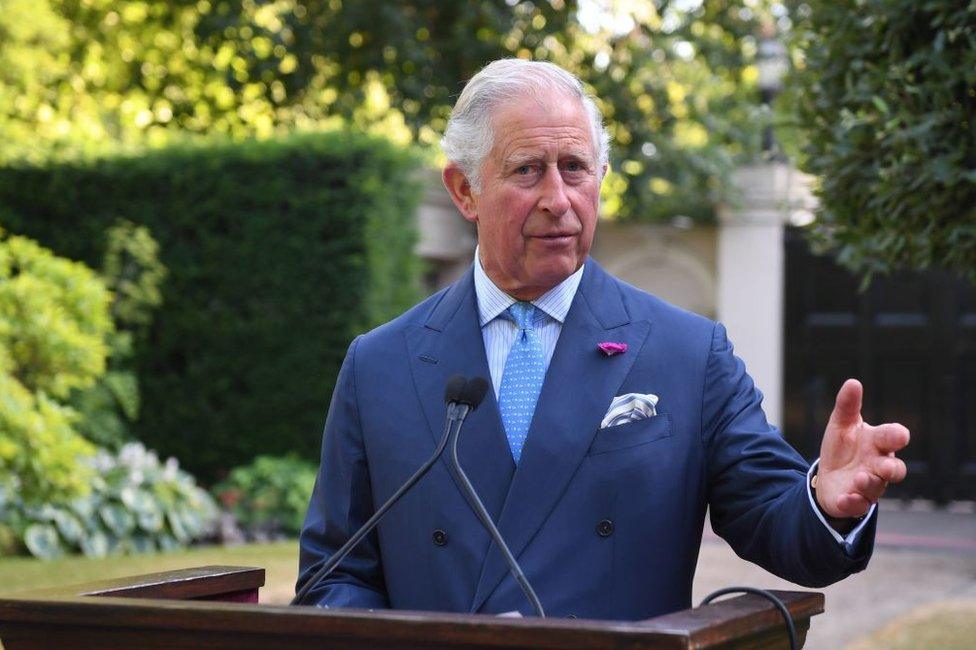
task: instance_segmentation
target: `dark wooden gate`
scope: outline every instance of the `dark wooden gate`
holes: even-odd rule
[[[927,498],[943,503],[954,499],[976,499],[976,287],[941,271],[899,273],[876,279],[864,293],[858,291],[858,281],[829,258],[813,256],[798,229],[786,230],[784,430],[789,441],[811,460],[819,454],[819,443],[838,388],[847,377],[858,377],[865,386],[864,418],[869,422],[898,421],[910,428],[913,440],[903,456],[909,465],[907,482],[890,490],[888,494],[905,498]]]

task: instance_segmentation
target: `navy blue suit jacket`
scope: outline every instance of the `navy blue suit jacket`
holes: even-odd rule
[[[563,325],[518,467],[514,464],[492,392],[468,419],[461,433],[459,459],[550,615],[613,619],[642,619],[688,607],[707,506],[713,527],[740,555],[793,582],[810,587],[823,586],[865,567],[873,545],[874,523],[868,524],[852,557],[832,537],[810,507],[806,490],[806,463],[766,421],[758,392],[719,324],[675,308],[614,278],[589,259],[578,292]],[[302,533],[299,586],[431,455],[444,427],[444,383],[452,374],[489,377],[471,271],[463,278],[391,322],[354,340],[340,372],[325,427],[321,468]],[[476,612],[531,611],[499,552],[456,487],[446,461],[440,461],[326,582],[313,589],[307,601],[335,606]],[[658,416],[602,430],[599,425],[614,396],[630,392],[658,394]],[[627,352],[608,358],[596,346],[603,341],[626,342]]]

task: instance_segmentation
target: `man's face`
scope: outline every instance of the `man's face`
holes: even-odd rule
[[[585,108],[577,99],[554,95],[542,102],[527,96],[496,112],[493,120],[494,144],[481,169],[481,193],[471,193],[465,216],[477,224],[481,262],[488,276],[506,293],[520,299],[532,300],[553,287],[581,267],[590,249],[598,216],[600,182],[602,173]]]

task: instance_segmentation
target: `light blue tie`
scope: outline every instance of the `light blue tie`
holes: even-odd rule
[[[498,402],[502,420],[515,462],[519,462],[521,453],[541,390],[546,371],[546,357],[539,334],[534,328],[537,317],[545,317],[531,303],[517,302],[509,307],[508,313],[519,329],[508,355],[502,377]]]

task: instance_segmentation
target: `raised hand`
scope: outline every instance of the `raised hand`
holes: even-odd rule
[[[858,517],[867,513],[872,503],[876,503],[889,483],[898,483],[905,478],[907,470],[904,462],[894,455],[908,444],[910,435],[907,428],[897,423],[890,423],[873,426],[863,421],[861,414],[863,388],[859,381],[849,378],[840,389],[822,441],[819,466],[817,471],[816,498],[822,510],[831,517],[838,518]]]

